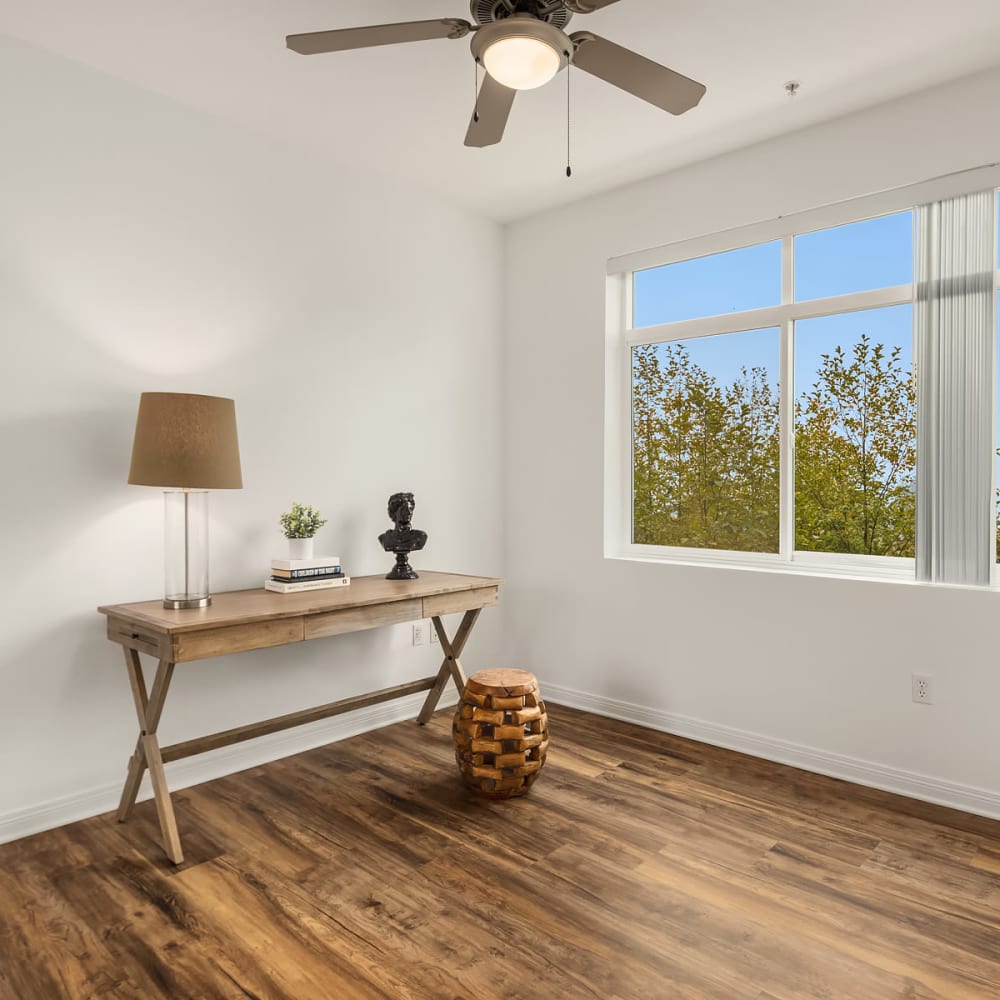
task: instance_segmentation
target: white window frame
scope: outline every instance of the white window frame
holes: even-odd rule
[[[605,356],[605,557],[633,560],[915,582],[915,559],[909,558],[795,551],[794,496],[794,393],[786,391],[794,371],[794,323],[799,320],[914,303],[914,283],[795,303],[792,244],[795,236],[912,210],[920,205],[1000,185],[1000,165],[991,165],[930,181],[612,259],[608,263]],[[769,553],[643,545],[632,542],[633,492],[632,457],[632,349],[637,346],[769,328],[779,329],[780,428],[780,505],[779,552]],[[782,242],[782,295],[780,305],[644,327],[632,328],[634,272],[778,240]],[[995,287],[1000,291],[1000,264],[997,260]]]

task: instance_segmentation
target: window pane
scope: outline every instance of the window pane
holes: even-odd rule
[[[781,303],[781,242],[776,241],[635,272],[633,291],[633,326],[637,328],[677,321],[777,305]]]
[[[912,306],[901,306],[800,321],[795,326],[795,542],[797,550],[910,557],[914,556],[915,527],[915,389],[912,362]]]
[[[795,301],[802,301],[911,283],[913,279],[913,230],[912,211],[901,213],[801,235],[794,238]]]
[[[633,542],[640,544],[777,553],[779,542],[779,334],[776,328],[635,347],[632,358],[633,419]]]

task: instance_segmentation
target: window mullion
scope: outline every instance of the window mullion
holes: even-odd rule
[[[794,549],[794,363],[793,320],[787,314],[780,326],[780,351],[779,372],[780,456],[779,553],[784,560],[791,561]],[[782,239],[782,304],[787,307],[792,305],[794,298],[794,237],[787,236]]]
[[[626,330],[626,340],[630,347],[694,339],[722,334],[746,332],[780,326],[788,311],[784,305],[769,307],[701,318],[677,321],[671,323]]]
[[[908,284],[801,302],[787,301],[775,306],[635,328],[625,327],[626,342],[632,347],[712,336],[781,326],[786,320],[811,319],[913,303],[914,285]],[[631,315],[631,297],[628,306],[628,315]],[[786,280],[793,280],[790,274]]]
[[[795,303],[791,308],[793,319],[810,319],[901,305],[911,304],[914,296],[914,284],[900,285],[881,288]]]

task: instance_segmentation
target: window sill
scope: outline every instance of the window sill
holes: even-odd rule
[[[775,555],[725,552],[698,554],[677,550],[662,551],[650,546],[630,546],[625,552],[606,553],[605,558],[616,561],[731,570],[850,580],[858,582],[903,584],[914,586],[981,591],[1000,590],[997,584],[987,587],[957,584],[931,583],[915,579],[915,560],[886,557],[844,557],[838,560],[807,553],[799,554],[794,561],[788,561]],[[859,566],[857,561],[870,559],[879,563],[874,566]]]

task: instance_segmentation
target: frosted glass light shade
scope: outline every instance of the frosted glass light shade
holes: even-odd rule
[[[509,88],[519,90],[535,89],[551,81],[561,69],[562,58],[559,52],[540,39],[526,36],[516,35],[497,40],[486,49],[483,55],[483,63],[488,73],[499,83]]]

